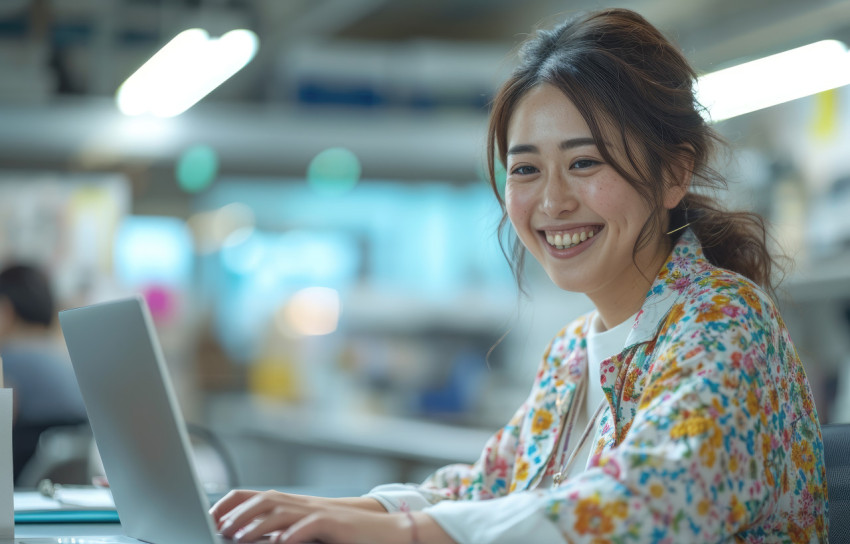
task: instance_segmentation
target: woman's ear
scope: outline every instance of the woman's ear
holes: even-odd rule
[[[689,144],[684,144],[679,146],[677,156],[675,162],[670,166],[668,182],[666,186],[663,201],[665,209],[671,209],[675,208],[688,192],[693,175],[694,161],[694,148]]]

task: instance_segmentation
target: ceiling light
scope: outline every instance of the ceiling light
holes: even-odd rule
[[[116,94],[116,101],[119,108],[125,115],[139,115],[148,112],[158,117],[172,117],[184,112],[242,68],[255,56],[260,41],[252,31],[243,29],[232,30],[217,38],[211,38],[204,29],[195,28],[183,31],[169,42],[121,85]]]
[[[706,108],[710,121],[719,121],[803,97],[850,84],[850,55],[845,44],[835,40],[825,40],[711,73],[699,78],[697,84],[697,99]]]

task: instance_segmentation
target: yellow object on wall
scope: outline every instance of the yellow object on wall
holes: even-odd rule
[[[303,388],[295,361],[288,357],[279,355],[264,357],[255,362],[250,368],[248,379],[250,392],[255,395],[288,402],[297,402],[302,400]]]
[[[811,129],[812,136],[816,139],[821,141],[832,140],[838,136],[839,128],[839,113],[840,89],[832,89],[814,95],[814,108]]]

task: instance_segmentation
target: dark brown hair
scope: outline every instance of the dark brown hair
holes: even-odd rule
[[[654,212],[643,226],[633,254],[648,243],[664,223],[662,200],[666,182],[684,169],[693,174],[690,189],[679,205],[669,212],[669,228],[673,230],[689,223],[702,245],[707,258],[715,265],[740,273],[773,293],[774,284],[772,274],[776,264],[767,247],[767,234],[763,219],[755,213],[727,211],[703,189],[726,188],[725,178],[708,164],[721,139],[705,120],[694,94],[695,73],[680,51],[641,15],[626,9],[608,9],[579,15],[549,30],[536,31],[521,47],[519,64],[493,100],[487,139],[487,151],[490,183],[504,211],[498,233],[504,249],[507,214],[496,180],[496,159],[506,166],[507,131],[511,116],[519,101],[529,90],[543,83],[557,87],[571,100],[582,115],[603,158],[633,186]],[[521,241],[514,239],[509,259],[519,282],[525,253]],[[609,138],[620,139],[623,159],[617,161],[604,143]],[[670,238],[682,235],[680,230]]]
[[[51,325],[55,311],[53,294],[48,277],[40,268],[25,264],[15,264],[7,267],[0,272],[0,299],[7,299],[18,318],[27,323],[41,325],[47,327]]]

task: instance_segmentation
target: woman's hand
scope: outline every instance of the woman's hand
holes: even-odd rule
[[[210,509],[210,513],[217,522],[231,510],[238,505],[253,497],[264,493],[274,496],[286,496],[319,504],[353,507],[380,513],[386,513],[386,509],[375,499],[364,497],[330,498],[291,494],[272,491],[242,490],[233,490],[223,497]]]
[[[391,544],[413,542],[415,535],[420,542],[453,543],[450,537],[425,513],[401,514],[387,514],[376,500],[370,499],[331,499],[288,494],[271,491],[233,491],[217,503],[210,511],[219,529],[224,536],[247,542],[254,541],[270,534],[271,542],[292,543],[318,540],[330,544],[338,543]]]

